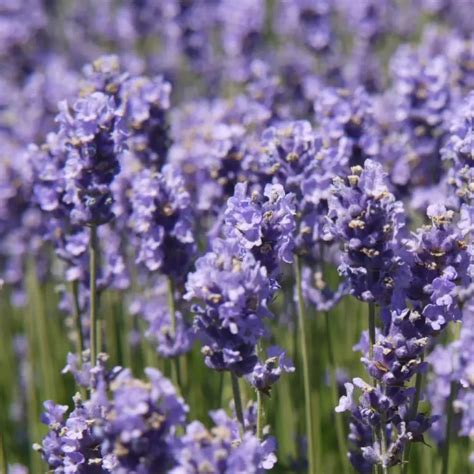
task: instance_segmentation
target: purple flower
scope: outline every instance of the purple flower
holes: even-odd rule
[[[337,177],[334,181],[333,193],[328,202],[329,209],[326,230],[326,239],[336,238],[343,243],[344,249],[343,261],[339,268],[340,273],[350,282],[352,294],[365,301],[375,301],[383,305],[388,303],[397,292],[395,285],[396,275],[403,270],[404,266],[398,250],[405,225],[404,209],[401,202],[396,201],[394,196],[389,192],[386,180],[386,175],[380,164],[367,160],[363,168],[354,166],[346,180]]]
[[[299,39],[312,50],[316,52],[324,52],[332,46],[335,39],[331,17],[333,13],[333,6],[329,0],[288,0],[278,4],[276,27],[280,34],[287,35]]]
[[[64,138],[67,157],[64,167],[64,172],[66,193],[64,197],[65,202],[71,206],[71,222],[83,225],[101,225],[113,219],[111,208],[114,200],[109,186],[119,171],[118,151],[120,146],[117,133],[116,125],[118,114],[113,98],[100,92],[95,92],[88,96],[76,100],[71,111],[66,103],[62,103],[58,120],[61,126],[60,133]]]
[[[181,276],[185,274],[185,270],[189,265],[195,250],[194,238],[192,230],[193,223],[190,196],[185,187],[184,181],[178,170],[170,165],[166,165],[160,173],[144,170],[137,174],[133,180],[130,199],[132,212],[129,219],[129,227],[137,234],[139,251],[137,257],[137,263],[143,263],[149,271],[159,270],[166,275]]]
[[[243,247],[251,251],[257,260],[266,267],[269,276],[276,277],[280,271],[281,263],[292,263],[294,243],[293,233],[296,227],[294,198],[293,194],[286,194],[282,185],[266,185],[263,194],[253,191],[249,197],[246,184],[238,183],[235,188],[234,196],[229,199],[224,214],[224,234],[228,238],[237,240]]]
[[[133,379],[125,372],[116,379],[111,387],[112,393],[108,406],[108,416],[102,424],[98,424],[96,431],[100,433],[104,440],[101,447],[101,451],[104,458],[110,456],[111,472],[132,471],[148,473],[167,473],[174,463],[173,454],[173,449],[176,443],[176,428],[184,423],[188,409],[184,402],[177,394],[171,383],[156,369],[149,368],[145,370],[149,383]]]
[[[414,50],[407,45],[399,49],[392,59],[391,68],[394,74],[395,118],[401,134],[407,137],[407,147],[401,160],[408,160],[407,164],[410,170],[409,183],[415,186],[420,186],[439,182],[441,174],[440,146],[442,137],[446,130],[446,115],[451,99],[451,90],[449,86],[450,72],[450,66],[447,58],[440,55],[426,57],[421,51]]]
[[[329,287],[328,282],[324,279],[322,271],[317,270],[313,271],[308,267],[304,267],[302,271],[302,284],[303,294],[306,300],[319,312],[328,311],[335,307],[348,292],[348,284],[344,279],[340,282],[335,290]]]
[[[156,171],[160,170],[166,161],[170,142],[166,113],[170,106],[171,85],[161,77],[150,79],[143,77],[134,77],[125,81],[120,90],[122,101],[126,103],[124,117],[129,129],[127,141],[129,150],[146,166],[153,166]]]
[[[342,89],[324,88],[315,101],[314,106],[316,120],[320,123],[322,138],[336,143],[343,139],[347,142],[348,166],[362,165],[366,159],[374,158],[378,155],[380,147],[380,132],[373,115],[372,102],[369,96],[362,87],[358,87],[353,92]]]
[[[224,472],[243,472],[251,474],[257,474],[272,468],[277,459],[274,454],[275,446],[274,438],[268,438],[263,441],[258,440],[254,433],[246,431],[241,436],[237,420],[229,418],[222,409],[211,413],[214,425],[209,431],[202,423],[195,421],[187,426],[185,435],[181,439],[181,443],[176,452],[177,466],[171,470],[171,474],[197,474],[201,472],[219,473]]]
[[[252,253],[246,250],[237,241],[216,239],[212,243],[212,249],[197,260],[195,272],[189,274],[186,286],[187,292],[184,297],[189,300],[195,298],[203,304],[193,308],[195,315],[195,326],[204,344],[202,351],[205,356],[205,361],[208,366],[217,370],[230,370],[239,375],[251,373],[257,361],[255,347],[260,338],[267,334],[263,319],[271,317],[267,305],[272,295],[272,285],[265,267],[255,259]]]
[[[291,360],[286,355],[284,350],[276,346],[272,346],[267,351],[267,357],[264,362],[259,361],[255,366],[251,374],[247,376],[249,383],[257,389],[268,395],[270,394],[271,386],[275,384],[283,372],[290,373],[295,372],[295,368]]]
[[[176,311],[174,324],[172,323],[169,311],[166,309],[166,298],[162,295],[156,295],[140,297],[133,302],[130,309],[133,315],[138,315],[146,321],[148,325],[146,336],[156,345],[156,349],[159,355],[165,358],[176,357],[185,353],[191,350],[194,339],[194,334],[191,327],[187,324],[181,312]]]
[[[460,201],[466,203],[474,203],[474,92],[472,92],[466,98],[452,120],[449,138],[445,146],[442,150],[442,156],[444,160],[448,160],[452,165],[448,178],[451,185],[453,186]]]

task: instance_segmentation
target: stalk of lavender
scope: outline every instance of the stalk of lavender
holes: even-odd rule
[[[280,271],[280,262],[290,262],[292,257],[294,221],[293,198],[285,193],[281,185],[268,185],[262,194],[256,191],[248,195],[246,184],[237,184],[233,198],[229,199],[224,215],[224,233],[226,240],[214,239],[211,244],[211,250],[196,262],[196,271],[188,276],[186,298],[204,299],[205,307],[194,306],[195,326],[205,344],[202,350],[207,365],[217,370],[228,370],[234,375],[233,386],[237,388],[236,377],[245,376],[255,389],[269,395],[271,387],[278,379],[282,372],[294,370],[282,351],[277,348],[268,348],[269,358],[263,362],[258,359],[257,345],[268,333],[264,323],[265,318],[272,317],[267,305],[278,287],[277,281]],[[236,408],[238,404],[238,392],[234,389]]]
[[[452,425],[453,421],[454,409],[453,404],[456,399],[458,386],[458,382],[454,381],[450,385],[449,396],[447,401],[446,430],[444,445],[442,453],[442,461],[441,474],[448,474],[449,470],[449,462],[453,428]]]
[[[112,209],[113,199],[110,187],[115,175],[119,173],[117,125],[119,117],[114,98],[99,92],[95,92],[87,96],[79,99],[74,103],[71,111],[65,103],[61,104],[61,112],[57,119],[61,125],[60,132],[64,137],[67,159],[65,166],[67,199],[71,206],[71,220],[76,224],[90,227],[89,243],[90,337],[91,359],[94,365],[99,351],[98,343],[100,328],[97,312],[97,277],[98,255],[97,227],[110,221],[113,217]]]
[[[172,339],[176,338],[176,330],[177,326],[176,321],[176,315],[174,289],[174,284],[172,278],[168,277],[167,280],[167,287],[168,307],[170,315],[170,335]],[[175,386],[179,387],[181,386],[179,366],[179,362],[177,358],[173,358],[171,364],[172,362],[172,370],[173,376],[172,378]]]
[[[418,407],[421,394],[423,377],[423,373],[420,371],[416,373],[415,384],[415,392],[413,400],[410,409],[409,418],[414,419],[418,411]],[[406,447],[403,454],[402,467],[402,474],[407,474],[408,472],[410,458],[411,446],[412,446],[410,442]],[[424,362],[424,352],[420,355],[421,364],[425,363]]]
[[[352,172],[345,181],[339,178],[335,179],[333,193],[328,202],[329,206],[327,233],[329,238],[337,238],[344,242],[345,253],[339,271],[350,283],[351,293],[360,299],[369,303],[369,339],[366,344],[369,360],[373,359],[376,340],[375,313],[375,303],[383,307],[382,318],[386,328],[390,322],[387,318],[387,307],[394,298],[393,280],[400,265],[395,254],[398,240],[404,227],[403,208],[388,191],[385,174],[380,164],[367,160],[363,168],[358,166],[352,168]],[[369,442],[374,443],[374,449],[378,450],[381,459],[386,460],[386,432],[387,416],[382,409],[378,418],[370,421],[363,429],[369,431],[363,435]],[[356,468],[368,469],[371,464],[379,464],[384,473],[388,466],[386,462],[377,462],[364,455],[362,459],[352,454],[351,460]],[[374,376],[374,387],[367,386],[367,391],[372,391],[382,398],[386,397],[384,384]],[[360,417],[361,413],[353,410],[353,417],[357,424],[353,426],[362,428]],[[344,411],[343,405],[340,404],[336,411]],[[366,386],[358,383],[365,392]]]
[[[78,282],[74,280],[71,284],[72,302],[73,306],[74,320],[76,331],[76,353],[78,357],[79,363],[81,363],[82,357],[82,353],[84,349],[83,331],[82,326],[80,311]]]
[[[306,422],[306,428],[308,448],[308,472],[311,474],[316,474],[316,464],[314,447],[313,421],[311,399],[311,383],[309,367],[309,360],[307,343],[305,325],[305,318],[306,318],[302,288],[301,273],[301,264],[298,256],[295,256],[295,270],[297,298],[298,325],[299,329],[302,355],[303,369],[304,391]]]
[[[97,355],[101,348],[99,346],[98,335],[101,330],[101,325],[100,320],[97,319],[97,271],[98,258],[97,237],[97,227],[93,223],[90,227],[89,250],[89,259],[90,299],[89,303],[90,307],[90,342],[91,360],[93,364],[97,359]]]
[[[0,464],[1,472],[6,473],[8,473],[8,463],[4,438],[3,433],[0,433]]]
[[[244,432],[245,430],[245,421],[243,413],[242,405],[242,401],[239,383],[239,380],[235,374],[235,373],[231,372],[231,378],[232,390],[235,408],[237,418],[239,421]]]
[[[336,366],[334,354],[329,311],[325,311],[326,328],[328,349],[328,357],[330,368],[330,381],[332,400],[335,407],[338,403],[338,386],[336,376]],[[347,466],[347,458],[346,456],[347,446],[344,435],[343,419],[337,415],[335,420],[336,428],[336,433],[341,464],[344,473],[348,473]]]

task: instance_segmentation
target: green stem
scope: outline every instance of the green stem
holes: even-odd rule
[[[370,342],[369,347],[369,356],[371,360],[373,357],[373,347],[376,341],[375,311],[375,304],[371,302],[369,305],[369,316],[368,320],[369,332],[369,338]],[[383,442],[384,434],[382,434],[383,430],[383,422],[381,428],[373,429],[373,438],[379,442],[382,456],[383,456],[385,449],[384,443]],[[380,473],[383,469],[382,466],[378,465],[375,470]],[[374,377],[373,381],[374,387],[377,385],[377,381]]]
[[[174,295],[175,291],[174,283],[171,277],[167,277],[167,290],[168,306],[170,314],[171,330],[171,336],[174,338],[176,331],[176,308]],[[173,383],[177,388],[181,387],[180,378],[180,374],[179,361],[177,357],[173,357],[171,360],[171,368]]]
[[[420,370],[416,375],[415,386],[415,393],[412,405],[411,406],[409,415],[409,419],[413,419],[417,414],[420,397],[421,393],[422,381],[423,376]],[[405,450],[403,457],[402,474],[408,474],[408,470],[409,464],[411,447],[412,443],[409,442]],[[421,358],[421,364],[424,360],[424,353],[422,353]]]
[[[237,418],[245,432],[245,422],[243,414],[242,403],[239,384],[239,381],[236,375],[232,371],[231,374],[232,390]]]
[[[452,430],[453,408],[453,403],[456,397],[458,387],[456,382],[451,382],[450,393],[447,404],[447,417],[446,428],[445,443],[442,456],[442,465],[441,474],[448,474],[449,466],[449,459],[450,449]]]
[[[386,455],[386,422],[384,418],[382,418],[382,425],[380,431],[380,442],[382,459],[384,459],[385,461]],[[386,465],[382,465],[381,468],[383,474],[387,474],[388,472],[388,468]]]
[[[96,286],[98,253],[97,244],[97,227],[93,224],[90,228],[89,257],[90,287],[90,340],[91,362],[92,366],[96,365],[99,348],[98,345],[98,332],[100,329],[100,324],[97,312],[97,290]]]
[[[306,319],[303,299],[301,275],[301,264],[298,256],[296,254],[294,267],[297,289],[297,308],[300,339],[302,354],[304,388],[305,408],[308,454],[308,470],[309,474],[316,474],[316,465],[314,451],[313,423],[311,399],[311,389],[309,367],[309,361],[305,327],[305,319]]]
[[[80,310],[78,290],[78,281],[74,280],[72,283],[73,309],[73,313],[74,321],[76,329],[76,351],[77,353],[79,366],[83,365],[82,364],[82,353],[84,349],[84,345],[82,327]]]
[[[54,347],[52,346],[51,333],[47,328],[53,323],[46,317],[45,300],[40,284],[38,280],[35,262],[32,260],[29,270],[29,298],[31,298],[31,306],[30,310],[35,315],[34,320],[34,336],[38,339],[40,365],[42,372],[42,394],[45,399],[57,399],[57,392],[58,386],[55,382],[54,352]]]
[[[176,331],[176,311],[174,297],[174,285],[173,281],[171,277],[167,277],[167,289],[168,305],[170,313],[171,326],[172,336],[174,336]]]
[[[375,320],[375,304],[373,303],[369,303],[369,333],[370,343],[369,354],[371,359],[373,355],[373,345],[374,345],[376,341]]]
[[[336,367],[334,353],[332,344],[332,340],[329,316],[329,312],[325,311],[325,316],[327,336],[329,365],[330,373],[330,383],[333,407],[338,404],[338,392],[336,376]],[[345,437],[342,416],[336,415],[335,419],[337,440],[338,444],[338,453],[339,451],[341,465],[345,474],[349,474],[346,455],[347,451],[347,447]]]
[[[6,450],[4,438],[2,433],[0,431],[0,472],[7,473],[8,473],[8,467]]]
[[[264,415],[263,410],[264,410],[263,403],[263,398],[262,394],[259,389],[258,391],[257,389],[257,431],[256,429],[257,438],[261,440],[263,437],[263,419]]]

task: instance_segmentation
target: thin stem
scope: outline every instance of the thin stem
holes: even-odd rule
[[[382,418],[382,425],[380,431],[380,442],[382,459],[385,460],[386,458],[386,422],[384,418]],[[388,472],[388,468],[386,465],[382,465],[381,468],[383,474],[387,474]]]
[[[231,374],[232,390],[237,418],[245,432],[245,422],[243,414],[242,403],[239,384],[239,381],[236,375],[232,371]]]
[[[79,366],[83,365],[82,364],[82,353],[84,349],[84,345],[82,327],[80,310],[78,290],[78,281],[74,280],[72,283],[73,311],[74,322],[76,329],[76,351],[77,353]]]
[[[308,451],[308,470],[309,474],[316,474],[316,465],[314,451],[313,422],[311,400],[311,389],[309,367],[309,361],[305,327],[305,312],[302,289],[301,272],[301,264],[298,256],[296,254],[294,267],[297,289],[297,308],[300,339],[302,354],[304,388],[305,408],[306,424]]]
[[[375,313],[375,305],[372,301],[369,305],[369,316],[368,320],[369,332],[369,356],[371,360],[373,357],[373,347],[376,341]],[[373,438],[379,442],[382,456],[384,455],[385,449],[383,439],[386,437],[382,434],[383,430],[383,422],[381,427],[373,429]],[[379,465],[375,468],[377,472],[383,472],[383,467]],[[374,377],[373,381],[374,387],[377,386],[377,381]]]
[[[457,394],[457,390],[458,386],[456,382],[451,382],[450,393],[447,404],[447,417],[446,428],[445,443],[442,456],[442,465],[441,474],[448,474],[449,466],[449,459],[450,449],[452,430],[453,408],[453,403],[455,399]]]
[[[96,285],[97,271],[97,252],[98,254],[97,245],[97,227],[93,224],[90,228],[89,257],[90,287],[90,339],[91,361],[92,366],[95,366],[97,361],[97,355],[99,350],[98,343],[98,332],[100,329],[100,323],[98,319],[97,308],[97,289]]]
[[[336,376],[336,367],[334,353],[332,344],[332,340],[329,316],[329,312],[326,310],[325,315],[328,349],[328,354],[330,374],[330,383],[333,407],[338,404],[338,392]],[[336,414],[335,418],[337,442],[341,465],[344,473],[348,473],[347,458],[346,459],[347,447],[345,437],[342,417]]]
[[[415,385],[415,392],[413,401],[411,406],[409,415],[409,419],[413,419],[417,414],[421,391],[423,375],[421,371],[419,371],[416,376]],[[402,474],[408,474],[408,469],[409,465],[411,446],[413,444],[409,442],[405,450],[403,457]],[[424,360],[424,351],[421,356],[421,364]]]
[[[168,305],[170,313],[170,317],[171,325],[172,336],[174,337],[176,330],[176,311],[174,297],[174,283],[171,277],[167,277],[167,289]]]
[[[256,435],[257,433],[257,438],[261,440],[263,436],[263,415],[264,417],[263,411],[264,407],[263,406],[263,398],[262,394],[259,389],[258,391],[257,389],[257,430]]]
[[[373,345],[374,345],[376,341],[375,320],[375,304],[373,303],[369,303],[369,333],[370,343],[369,354],[371,359],[373,355]]]
[[[175,291],[174,283],[171,277],[167,276],[167,290],[168,306],[170,314],[171,332],[171,337],[174,338],[176,333],[176,308],[174,295]],[[171,360],[171,366],[172,378],[175,386],[179,388],[181,385],[180,380],[180,376],[179,361],[177,357],[173,357]]]
[[[8,473],[8,467],[7,456],[6,452],[5,441],[2,433],[0,431],[0,472],[7,473]]]

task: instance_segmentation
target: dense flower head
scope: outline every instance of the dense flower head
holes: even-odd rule
[[[323,238],[323,229],[328,208],[328,199],[331,194],[332,180],[340,174],[345,174],[348,167],[350,152],[350,143],[346,137],[341,137],[337,140],[330,141],[313,129],[310,123],[306,121],[282,122],[263,131],[258,157],[260,173],[259,177],[261,182],[267,182],[280,183],[286,191],[294,194],[297,213],[298,217],[296,237],[295,241],[298,253],[309,257],[321,242]]]
[[[392,59],[392,69],[394,76],[395,118],[402,134],[407,135],[409,148],[405,154],[409,161],[409,166],[411,171],[410,182],[417,186],[438,182],[441,174],[441,163],[439,154],[440,142],[446,130],[446,116],[451,98],[451,93],[449,85],[450,75],[450,66],[445,56],[438,55],[425,57],[422,51],[414,50],[406,46],[399,49]]]
[[[407,324],[408,320],[424,335],[439,332],[449,321],[460,319],[461,315],[458,297],[458,292],[461,287],[466,286],[469,280],[468,271],[470,258],[467,244],[462,232],[455,223],[453,211],[448,210],[442,205],[433,205],[428,208],[427,214],[432,224],[421,228],[408,243],[410,271],[411,275],[410,282],[406,294],[412,305],[412,309],[403,311],[396,318],[402,324]]]
[[[348,0],[337,0],[336,3],[339,9],[346,18],[347,24],[349,26],[351,33],[355,34],[358,38],[368,42],[374,42],[379,39],[385,34],[391,32],[393,27],[393,23],[396,19],[396,3],[392,0],[362,0],[355,2]]]
[[[176,428],[184,423],[188,409],[183,400],[178,396],[171,382],[167,379],[156,369],[146,368],[147,382],[131,378],[127,372],[120,374],[111,384],[111,398],[106,404],[107,414],[103,424],[99,423],[95,430],[103,436],[101,451],[108,468],[112,472],[141,472],[145,473],[160,472],[167,473],[173,464],[173,448],[176,442]]]
[[[389,192],[385,173],[380,164],[367,159],[363,167],[353,167],[347,179],[335,178],[333,193],[328,202],[329,208],[326,232],[328,240],[335,237],[344,245],[343,262],[339,268],[340,273],[350,280],[352,294],[365,301],[376,301],[382,304],[390,300],[394,287],[394,277],[402,267],[402,262],[396,251],[405,226],[403,205]]]
[[[276,16],[276,26],[281,34],[291,35],[291,37],[299,39],[302,43],[315,52],[324,52],[331,46],[334,39],[334,34],[332,22],[333,6],[329,0],[286,0],[279,3]]]
[[[177,168],[171,165],[166,165],[160,173],[145,169],[138,173],[133,179],[130,199],[132,212],[129,219],[129,226],[136,233],[138,240],[138,248],[137,263],[143,263],[150,272],[158,270],[167,275],[183,274],[185,268],[189,266],[195,247],[192,230],[193,224],[190,195],[187,191],[181,174]]]
[[[261,165],[269,178],[282,184],[287,192],[293,192],[297,197],[301,196],[300,188],[303,177],[303,173],[305,169],[314,158],[315,152],[315,134],[311,124],[307,121],[296,121],[279,124],[268,128],[262,133],[261,142]]]
[[[247,250],[238,241],[217,239],[212,242],[212,249],[196,261],[196,270],[188,275],[185,298],[198,300],[201,304],[194,307],[196,329],[204,344],[202,351],[205,356],[205,361],[208,366],[217,370],[230,370],[239,375],[247,374],[252,371],[257,361],[255,346],[260,339],[267,334],[263,320],[271,315],[267,307],[272,295],[272,285],[265,267]]]
[[[428,357],[428,361],[433,366],[433,371],[429,378],[429,382],[426,389],[428,399],[431,404],[433,413],[439,416],[439,420],[433,425],[431,433],[437,442],[443,442],[446,432],[446,413],[448,406],[451,387],[456,386],[456,396],[453,401],[453,408],[455,415],[455,428],[461,436],[472,438],[474,434],[474,420],[473,413],[474,399],[473,395],[474,383],[474,344],[474,303],[472,299],[464,305],[462,325],[458,339],[446,346],[436,346]]]
[[[173,474],[196,474],[204,472],[211,474],[238,472],[253,474],[261,473],[272,468],[277,459],[274,454],[275,443],[273,438],[267,438],[262,442],[251,431],[247,430],[241,436],[238,421],[230,418],[222,409],[209,413],[215,425],[211,429],[207,429],[201,422],[195,421],[186,426],[186,432],[181,439],[181,443],[176,452],[177,466],[169,472]]]
[[[68,410],[68,405],[57,405],[51,401],[45,401],[44,406],[45,411],[42,416],[42,422],[48,425],[49,432],[43,440],[41,447],[36,447],[41,453],[44,460],[52,471],[56,473],[67,472],[80,472],[83,466],[88,472],[95,473],[107,472],[101,468],[102,460],[99,450],[100,438],[94,434],[91,422],[101,416],[100,409],[91,401],[83,402],[77,395],[74,400],[76,407],[65,417]]]
[[[26,302],[24,273],[27,265],[28,257],[34,255],[38,277],[42,278],[47,270],[48,259],[45,253],[43,237],[46,225],[41,216],[40,210],[33,203],[33,176],[25,153],[15,147],[4,146],[0,151],[0,278],[12,288],[11,300],[14,305],[21,306]]]
[[[443,20],[448,22],[466,34],[472,33],[472,20],[470,17],[470,4],[469,0],[421,0],[418,2],[421,8],[421,9],[431,14],[435,14],[441,17]]]
[[[83,67],[84,80],[82,85],[82,89],[85,94],[91,94],[95,92],[100,92],[117,98],[124,82],[129,76],[128,72],[123,72],[121,63],[119,57],[115,55],[103,55]]]
[[[176,428],[184,424],[188,409],[186,404],[177,394],[172,384],[158,370],[149,368],[145,370],[149,382],[145,382],[133,378],[129,371],[117,368],[108,373],[102,365],[94,368],[83,366],[78,373],[75,360],[71,358],[72,369],[81,384],[93,389],[89,400],[83,401],[78,393],[74,398],[75,408],[67,415],[68,407],[64,405],[57,405],[50,401],[44,402],[45,411],[42,417],[42,422],[48,425],[49,430],[41,446],[36,447],[41,453],[43,458],[54,472],[89,472],[94,473],[118,472],[165,473],[174,465],[173,450],[177,443]]]
[[[118,152],[120,145],[119,135],[116,125],[119,115],[113,98],[101,92],[94,92],[88,96],[75,100],[71,110],[66,103],[62,103],[58,120],[60,124],[60,133],[64,138],[67,157],[64,169],[66,184],[66,192],[65,201],[72,206],[71,217],[72,222],[79,224],[98,225],[103,224],[111,220],[113,216],[111,209],[113,201],[110,185],[119,170]]]
[[[352,383],[345,383],[346,394],[340,398],[339,404],[336,408],[336,412],[348,411],[351,416],[349,439],[351,443],[349,458],[354,467],[360,472],[370,472],[372,466],[379,465],[387,468],[401,463],[404,449],[408,442],[423,440],[423,433],[428,430],[436,418],[428,418],[421,414],[417,414],[413,419],[407,417],[400,407],[406,407],[406,403],[413,394],[413,389],[401,387],[388,388],[384,391],[378,386],[373,386],[359,378],[355,378]],[[384,429],[387,445],[381,450],[380,440],[375,440],[373,433]],[[354,392],[357,388],[361,393],[357,401],[354,400]]]
[[[17,2],[3,0],[0,6],[1,12],[0,45],[0,57],[6,57],[13,51],[21,52],[23,49],[27,50],[30,42],[34,42],[47,25],[48,21],[45,6],[41,0],[32,0]],[[20,58],[24,55],[17,54]]]
[[[234,196],[229,199],[224,214],[224,233],[227,238],[235,239],[240,242],[243,247],[251,251],[260,263],[265,266],[270,276],[277,276],[282,263],[292,263],[294,242],[293,234],[296,227],[294,198],[293,194],[286,194],[283,187],[278,184],[271,185],[267,184],[264,189],[263,194],[256,191],[249,194],[247,190],[247,184],[238,183],[235,188]]]
[[[380,146],[380,134],[373,116],[371,99],[362,87],[358,87],[353,92],[343,89],[324,88],[315,101],[315,117],[320,125],[322,136],[328,140],[336,142],[344,138],[348,141],[349,166],[362,165],[367,158],[374,158],[378,155]]]
[[[461,202],[474,203],[474,92],[471,92],[456,112],[451,124],[448,141],[442,151],[442,155],[443,159],[448,160],[452,165],[449,176],[449,181],[455,189],[458,197]]]
[[[170,106],[171,85],[160,76],[152,79],[145,77],[133,77],[125,81],[122,86],[120,92],[123,101],[126,105],[124,115],[124,119],[128,125],[128,137],[127,141],[128,149],[136,155],[143,165],[153,167],[159,171],[166,161],[170,142],[166,113]]]
[[[180,166],[199,211],[205,213],[217,213],[225,203],[226,199],[233,194],[235,185],[250,176],[247,155],[248,142],[253,136],[255,129],[260,130],[270,118],[270,112],[258,102],[245,96],[240,96],[229,101],[221,99],[211,101],[203,100],[189,102],[179,109],[172,111],[171,122],[173,144],[170,150],[169,161]]]
[[[266,6],[264,0],[242,0],[237,4],[231,0],[221,0],[217,8],[218,14],[218,22],[221,28],[221,38],[223,51],[230,62],[234,64],[228,69],[232,71],[233,77],[244,77],[248,69],[248,58],[254,55],[261,41],[264,26]]]

